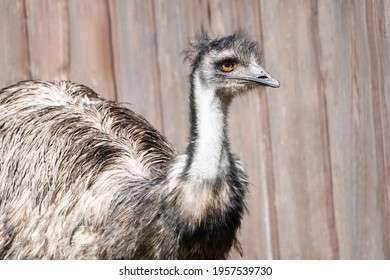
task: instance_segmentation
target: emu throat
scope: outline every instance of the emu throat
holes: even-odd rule
[[[196,72],[193,77],[190,101],[190,117],[191,121],[190,126],[190,142],[187,149],[187,162],[186,173],[192,177],[206,179],[213,179],[218,177],[218,175],[224,172],[228,166],[228,142],[226,132],[226,107],[222,100],[217,95],[214,89],[204,85]]]

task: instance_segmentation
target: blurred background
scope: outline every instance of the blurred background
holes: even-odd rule
[[[241,27],[261,43],[264,68],[280,81],[282,86],[278,89],[261,89],[236,100],[231,109],[229,124],[232,149],[245,164],[250,180],[249,214],[245,216],[240,235],[245,259],[390,259],[390,0],[354,1],[212,0],[141,0],[137,1],[113,0],[45,0],[0,0],[0,88],[25,79],[71,80],[88,86],[108,99],[124,102],[126,106],[143,115],[183,153],[186,145],[188,122],[187,114],[189,64],[183,62],[182,50],[188,46],[188,39],[201,30],[218,35],[228,34]],[[232,258],[242,258],[233,251]]]

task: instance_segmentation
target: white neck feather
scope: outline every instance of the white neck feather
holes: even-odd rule
[[[224,111],[222,102],[219,97],[216,96],[215,89],[205,87],[202,83],[198,75],[196,73],[194,84],[194,94],[195,102],[197,131],[198,137],[195,141],[192,163],[188,171],[188,175],[204,179],[211,179],[216,177],[227,165],[227,159],[226,148],[225,134],[226,116]]]

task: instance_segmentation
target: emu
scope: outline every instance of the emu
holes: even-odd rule
[[[258,86],[279,87],[279,83],[259,65],[259,52],[256,42],[240,31],[226,37],[212,38],[207,35],[198,35],[185,53],[191,63],[189,106],[189,118],[190,124],[188,145],[184,154],[179,155],[169,142],[141,116],[115,102],[104,100],[88,87],[67,81],[51,82],[36,80],[19,82],[0,91],[0,259],[227,259],[232,248],[240,249],[237,235],[246,206],[247,178],[239,161],[230,151],[227,133],[227,120],[228,108],[233,98]]]

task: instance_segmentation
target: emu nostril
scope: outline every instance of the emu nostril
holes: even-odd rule
[[[267,79],[268,77],[264,75],[262,75],[257,78],[259,79]]]

